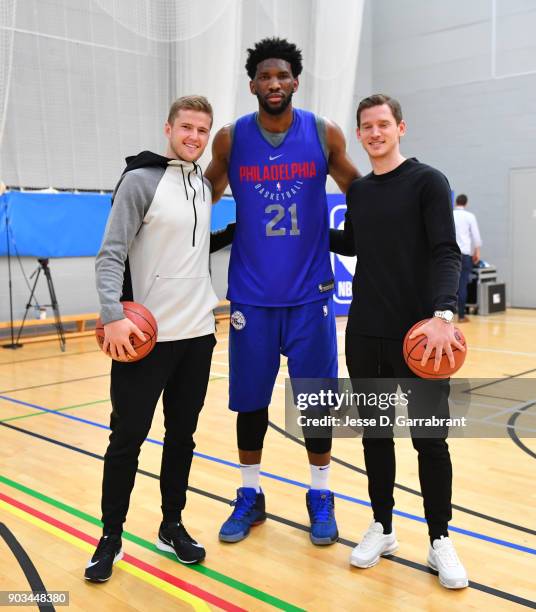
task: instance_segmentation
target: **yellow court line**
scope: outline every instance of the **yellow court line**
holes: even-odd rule
[[[212,609],[199,598],[146,572],[141,569],[136,567],[125,561],[121,560],[115,566],[130,574],[178,599],[192,606],[193,610],[201,612],[208,612]],[[44,521],[8,504],[0,499],[0,508],[1,508],[35,526],[89,553],[93,553],[94,547],[87,543],[69,534],[54,526],[50,525]]]

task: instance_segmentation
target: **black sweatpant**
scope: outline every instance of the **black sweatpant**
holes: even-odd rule
[[[111,377],[111,396],[112,406],[109,445],[105,455],[102,491],[102,519],[105,532],[121,532],[127,513],[136,473],[140,448],[150,429],[157,402],[163,390],[163,404],[165,431],[160,477],[163,521],[179,521],[186,501],[186,492],[194,447],[193,436],[207,390],[212,354],[216,342],[214,334],[200,337],[166,342],[158,342],[152,352],[142,360],[132,363],[112,362]]]
[[[431,541],[448,534],[448,523],[451,519],[452,467],[446,438],[449,431],[445,429],[433,438],[419,437],[412,432],[412,443],[418,454],[419,477],[423,499],[425,516]],[[417,379],[405,362],[402,353],[402,341],[382,338],[346,334],[346,361],[351,379],[392,378],[394,384],[393,393],[396,389],[397,383],[396,379]],[[393,437],[377,437],[367,436],[366,431],[363,437],[364,456],[368,479],[368,488],[375,521],[380,522],[389,531],[391,526],[394,503],[393,495],[396,471],[394,441]],[[448,380],[439,384],[446,385],[446,393],[441,394],[440,401],[443,405],[431,407],[435,415],[448,416]],[[408,406],[408,416],[412,418],[412,404],[410,399]]]

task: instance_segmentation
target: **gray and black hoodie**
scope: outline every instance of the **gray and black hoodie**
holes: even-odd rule
[[[170,341],[196,337],[214,333],[215,329],[213,310],[219,301],[213,290],[209,273],[209,256],[211,209],[212,198],[210,184],[204,180],[199,166],[193,162],[166,158],[146,150],[138,155],[127,159],[127,166],[116,187],[112,199],[113,205],[107,224],[102,245],[96,259],[96,273],[97,289],[101,305],[101,318],[105,324],[125,317],[119,300],[133,300],[144,305],[153,313],[158,325],[158,341]]]

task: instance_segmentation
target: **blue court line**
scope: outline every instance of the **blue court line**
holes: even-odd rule
[[[536,555],[536,549],[521,545],[468,530],[451,525],[449,525],[449,530],[464,535],[530,554]],[[0,395],[0,399],[13,403],[29,407],[79,422],[110,431],[111,429],[106,425],[52,409],[48,409],[38,405],[11,398],[7,396]],[[268,478],[305,489],[309,489],[309,486],[302,482],[291,479],[267,472],[261,471],[262,475]],[[239,468],[239,464],[237,463],[215,457],[194,451],[194,456],[230,467]],[[335,492],[334,497],[353,503],[369,507],[371,506],[370,502],[358,498]],[[422,523],[427,521],[422,517],[395,509],[393,509],[393,514],[401,517],[410,519]],[[152,438],[145,438],[149,442],[163,447],[163,442]]]

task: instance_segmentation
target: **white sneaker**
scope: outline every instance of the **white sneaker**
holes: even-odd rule
[[[361,568],[368,568],[377,564],[379,560],[380,556],[387,556],[393,554],[398,548],[398,543],[396,539],[394,528],[390,534],[383,535],[383,527],[381,523],[373,521],[363,536],[360,542],[353,550],[350,559],[351,565]]]
[[[450,589],[458,589],[468,587],[468,577],[465,569],[458,557],[453,544],[449,537],[441,536],[441,538],[433,541],[433,545],[429,549],[428,559],[427,562],[429,567],[438,572],[441,585]]]

